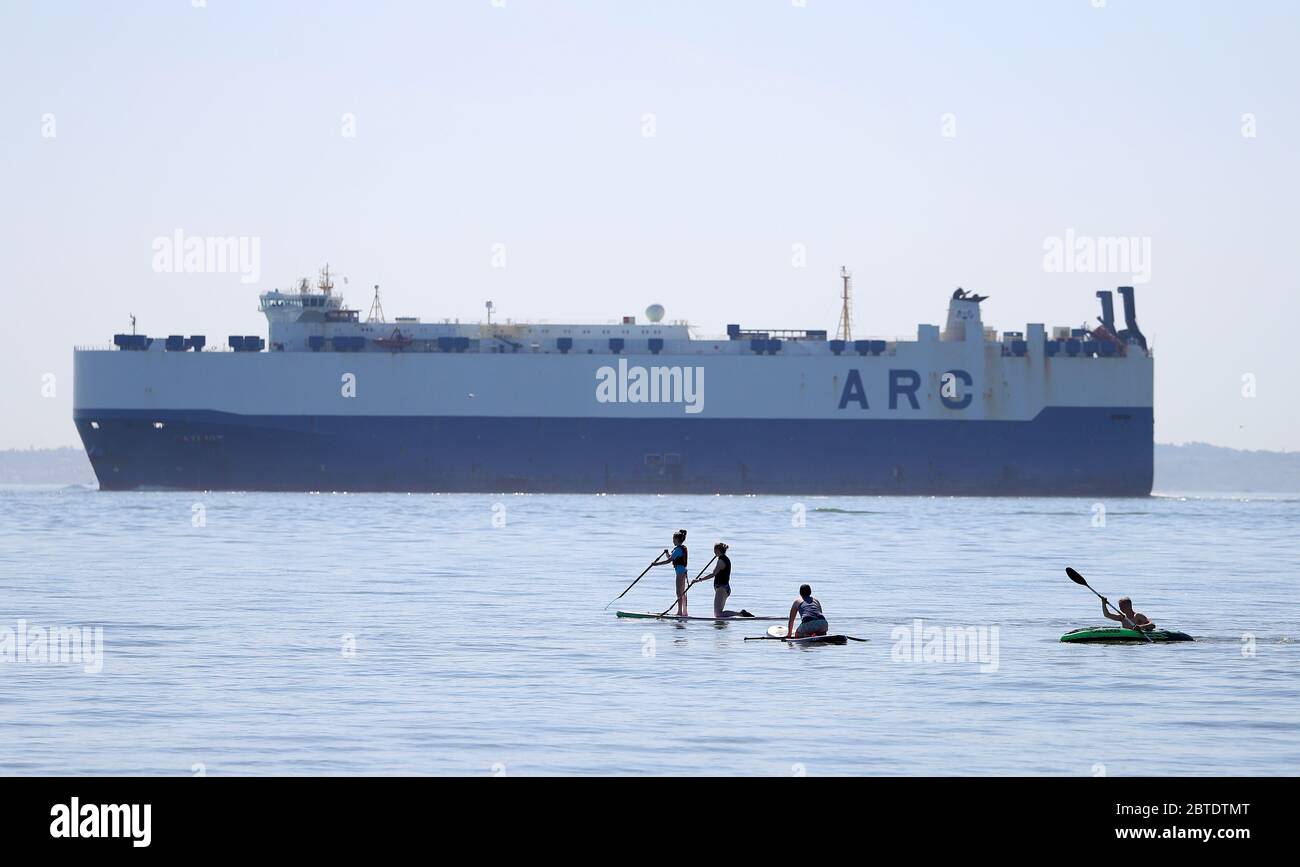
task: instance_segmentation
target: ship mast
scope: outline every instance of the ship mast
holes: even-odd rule
[[[328,263],[321,269],[317,287],[322,290],[324,294],[329,295],[334,287],[334,283],[331,281]]]
[[[842,299],[842,309],[839,324],[836,337],[847,342],[852,340],[852,321],[851,310],[852,276],[846,267],[842,267],[841,276],[843,282]]]
[[[374,297],[367,321],[369,323],[385,323],[385,318],[380,299],[379,284],[374,285]]]

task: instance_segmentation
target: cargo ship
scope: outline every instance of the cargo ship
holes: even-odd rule
[[[683,321],[665,321],[661,305],[609,325],[494,322],[467,323],[384,317],[377,288],[368,316],[345,304],[326,268],[317,281],[259,295],[268,335],[233,335],[219,346],[200,335],[115,334],[113,347],[75,350],[74,421],[102,490],[176,490],[1024,496],[1147,496],[1153,469],[1153,356],[1136,320],[1133,287],[1119,287],[1125,322],[1117,326],[1111,290],[1097,292],[1101,308],[1096,325],[1048,328],[1040,322],[1000,333],[983,324],[985,297],[958,289],[948,298],[945,324],[921,324],[908,340],[854,339],[851,318],[851,274],[841,272],[843,311],[836,331],[727,327],[725,336],[699,336]]]

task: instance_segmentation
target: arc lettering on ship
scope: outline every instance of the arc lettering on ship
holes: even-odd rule
[[[923,379],[918,371],[910,369],[889,369],[888,374],[888,409],[897,411],[904,403],[913,410],[920,410],[920,405],[917,395]],[[973,398],[971,391],[974,383],[972,376],[966,370],[955,369],[944,372],[940,378],[940,400],[944,407],[950,409],[965,409],[971,405]],[[861,372],[853,367],[845,376],[838,404],[840,410],[856,408],[867,411],[871,409]]]

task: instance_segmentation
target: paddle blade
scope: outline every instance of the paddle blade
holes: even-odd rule
[[[1074,582],[1077,584],[1087,587],[1088,585],[1084,578],[1074,569],[1071,567],[1066,567],[1066,575]]]

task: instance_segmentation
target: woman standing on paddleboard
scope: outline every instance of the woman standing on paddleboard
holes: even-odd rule
[[[810,584],[802,584],[799,590],[799,597],[794,602],[790,611],[786,634],[795,637],[815,636],[828,634],[829,625],[823,613],[820,602],[812,596]],[[796,632],[794,625],[796,616],[800,617],[800,623]]]
[[[688,575],[688,552],[685,542],[687,532],[684,528],[674,534],[672,538],[674,546],[669,555],[669,561],[674,567],[678,609],[678,615],[684,617],[688,616],[686,590]]]

